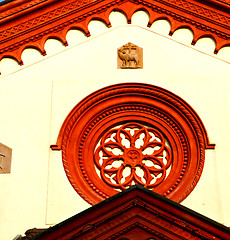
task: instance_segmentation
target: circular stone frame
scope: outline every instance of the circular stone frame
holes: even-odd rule
[[[152,190],[176,202],[180,202],[189,195],[196,185],[201,175],[203,169],[205,157],[205,149],[213,149],[215,145],[209,143],[206,130],[201,120],[194,110],[182,99],[176,95],[164,89],[152,85],[136,83],[127,83],[109,86],[99,90],[89,95],[74,107],[65,120],[61,128],[56,145],[50,146],[54,150],[62,150],[63,165],[67,176],[73,187],[84,200],[93,205],[112,196],[119,192],[101,179],[97,173],[94,166],[94,154],[96,146],[100,138],[113,127],[131,122],[151,126],[159,130],[169,142],[171,147],[173,159],[171,170],[166,179]]]

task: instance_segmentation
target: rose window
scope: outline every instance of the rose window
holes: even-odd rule
[[[124,83],[110,86],[99,90],[89,95],[76,105],[69,114],[63,124],[56,144],[51,147],[55,150],[62,150],[63,165],[68,179],[78,194],[89,203],[93,205],[112,196],[134,184],[138,184],[170,199],[179,202],[186,198],[195,187],[201,175],[204,164],[205,154],[205,149],[214,148],[214,145],[209,143],[206,130],[201,120],[195,111],[182,99],[176,95],[164,89],[152,85],[136,83]]]
[[[110,130],[101,138],[95,151],[94,160],[100,176],[106,183],[112,187],[122,190],[133,184],[140,184],[147,188],[153,188],[160,184],[167,176],[170,170],[170,167],[172,163],[172,154],[169,146],[163,135],[156,129],[135,123],[128,123]]]

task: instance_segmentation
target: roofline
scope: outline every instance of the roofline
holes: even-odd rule
[[[205,216],[178,203],[167,198],[144,187],[140,185],[134,185],[123,191],[118,193],[111,197],[87,209],[55,225],[54,226],[49,228],[43,232],[31,238],[31,240],[35,240],[49,233],[54,231],[62,226],[63,226],[71,222],[75,219],[79,218],[84,215],[88,214],[93,211],[94,211],[99,208],[103,207],[113,201],[133,191],[137,190],[145,193],[171,206],[196,218],[225,232],[229,234],[230,234],[230,228],[211,219]]]

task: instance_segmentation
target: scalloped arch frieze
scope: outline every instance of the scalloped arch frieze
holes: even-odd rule
[[[9,4],[0,6],[1,15],[0,20],[1,31],[0,32],[0,60],[4,57],[10,57],[16,59],[19,64],[23,64],[21,57],[23,50],[28,47],[33,47],[41,51],[44,56],[46,53],[44,47],[45,41],[49,38],[55,38],[61,40],[65,46],[67,46],[66,35],[69,29],[73,28],[78,29],[84,32],[86,36],[90,36],[90,32],[88,29],[88,25],[91,20],[95,19],[103,21],[108,27],[112,27],[108,17],[113,10],[122,11],[127,16],[127,22],[131,23],[132,15],[139,10],[145,10],[149,15],[149,21],[147,26],[150,27],[156,19],[168,19],[171,24],[171,29],[169,34],[171,35],[178,29],[184,27],[190,28],[193,32],[194,36],[192,44],[195,44],[200,38],[208,36],[213,38],[216,44],[215,53],[217,53],[222,47],[230,45],[230,12],[229,1],[223,2],[212,0],[208,0],[200,2],[196,0],[166,0],[162,1],[156,0],[102,0],[98,1],[86,0],[76,0],[78,1],[68,0],[63,1],[51,0],[45,1],[39,0],[21,1],[17,0]]]

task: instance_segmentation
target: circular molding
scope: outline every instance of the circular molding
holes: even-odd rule
[[[180,202],[187,197],[197,184],[203,170],[206,148],[214,148],[214,145],[209,143],[205,127],[197,114],[183,99],[164,89],[152,85],[135,83],[127,83],[110,86],[99,90],[89,95],[74,107],[65,120],[60,131],[57,143],[52,149],[61,150],[64,168],[67,176],[74,189],[79,193],[81,197],[91,204],[95,204],[134,184],[139,184],[175,201]]]

